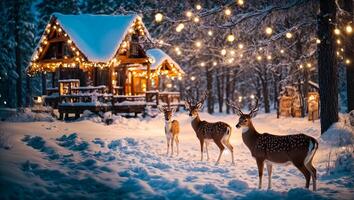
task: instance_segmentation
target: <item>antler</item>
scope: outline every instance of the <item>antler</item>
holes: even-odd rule
[[[243,113],[241,109],[240,108],[237,103],[233,102],[227,102],[228,105],[233,108],[237,115],[241,115],[239,116],[243,115]]]
[[[208,94],[208,93],[206,90],[203,95],[199,101],[198,100],[197,104],[203,104]]]
[[[255,97],[256,100],[254,108],[252,108],[250,113],[248,114],[251,115],[252,115],[256,113],[257,112],[259,108],[258,99],[259,98]]]

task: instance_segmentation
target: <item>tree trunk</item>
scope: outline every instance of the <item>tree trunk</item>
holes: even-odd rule
[[[348,64],[346,64],[347,87],[347,99],[348,105],[347,103],[348,108],[348,112],[349,112],[354,109],[354,34],[347,34],[349,35],[344,36],[348,38],[348,42],[346,42],[345,53],[345,58],[350,60],[351,62]],[[353,0],[344,0],[343,3],[343,9],[349,13],[347,22],[348,21],[354,21],[353,2]],[[353,23],[349,24],[353,27]]]
[[[324,133],[333,123],[338,121],[338,91],[337,68],[335,50],[335,40],[333,31],[334,29],[336,14],[336,5],[335,0],[320,0],[320,13],[318,16],[318,37],[321,41],[318,47],[318,72],[319,78],[321,113],[320,112],[321,129],[321,133]]]
[[[26,107],[29,107],[31,103],[32,94],[31,87],[32,89],[31,84],[31,78],[28,76],[26,76]]]
[[[261,79],[262,89],[262,94],[264,102],[264,105],[265,113],[270,113],[269,95],[269,91],[268,84],[267,80]]]
[[[223,85],[224,80],[224,76],[222,70],[221,71],[219,67],[219,69],[217,71],[217,90],[218,96],[219,112],[222,113],[223,111],[223,103],[224,89]],[[221,72],[220,74],[220,70]]]
[[[210,114],[214,113],[214,109],[213,92],[212,84],[213,80],[213,75],[211,69],[208,67],[206,67],[206,71],[207,85],[207,89],[208,93],[207,102],[208,103],[207,106],[208,113]]]
[[[230,78],[230,69],[228,68],[227,67],[225,71],[226,73],[226,98],[227,102],[230,102],[231,99],[230,98],[231,89],[230,86],[231,85]],[[226,113],[229,114],[230,114],[230,107],[227,103],[226,105]]]

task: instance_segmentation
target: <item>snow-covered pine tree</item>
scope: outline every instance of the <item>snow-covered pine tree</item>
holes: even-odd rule
[[[1,29],[0,34],[0,82],[1,87],[0,88],[0,107],[16,107],[16,100],[15,102],[16,97],[15,88],[15,84],[18,77],[15,67],[14,53],[13,48],[15,44],[13,35],[11,31],[9,20],[9,1],[0,1],[0,15],[2,16],[0,19],[0,25]]]
[[[114,10],[115,1],[111,0],[86,0],[88,1],[83,1],[83,4],[81,5],[83,14],[84,13],[97,14],[112,14]]]
[[[24,95],[24,85],[26,84],[26,80],[23,78],[26,76],[25,72],[25,68],[28,66],[30,58],[33,52],[34,40],[34,17],[32,11],[31,12],[32,1],[20,0],[9,1],[7,9],[9,13],[8,18],[9,23],[10,27],[10,33],[13,34],[14,40],[14,57],[16,68],[16,72],[18,76],[16,83],[16,99],[17,107],[21,107],[24,106],[25,99]]]

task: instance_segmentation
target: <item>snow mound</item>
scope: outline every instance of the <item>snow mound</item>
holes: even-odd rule
[[[331,175],[338,175],[349,174],[353,174],[354,172],[354,159],[353,155],[352,150],[351,150],[340,153],[338,156],[337,156],[334,167],[330,170]]]
[[[59,138],[55,139],[58,141],[58,145],[62,146],[63,147],[67,148],[74,151],[83,151],[88,149],[89,145],[89,143],[80,139],[77,137],[77,133],[73,133],[68,136],[64,135]]]
[[[138,141],[132,138],[124,138],[122,139],[115,140],[111,141],[108,145],[108,148],[112,150],[124,150],[128,149],[129,146],[136,146],[138,145]]]
[[[13,122],[27,122],[44,121],[51,122],[55,121],[55,118],[49,113],[40,113],[32,112],[30,108],[26,108],[18,111],[13,115],[7,118],[6,121]]]
[[[325,144],[329,144],[327,145],[338,147],[354,144],[354,130],[343,122],[336,122],[338,123],[334,123],[326,132],[322,134],[320,140]]]

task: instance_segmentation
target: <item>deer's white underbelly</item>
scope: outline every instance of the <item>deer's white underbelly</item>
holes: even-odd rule
[[[281,165],[286,166],[292,164],[292,163],[293,162],[289,161],[282,163],[273,162],[268,160],[265,160],[266,164],[270,165],[268,164],[273,165]]]

